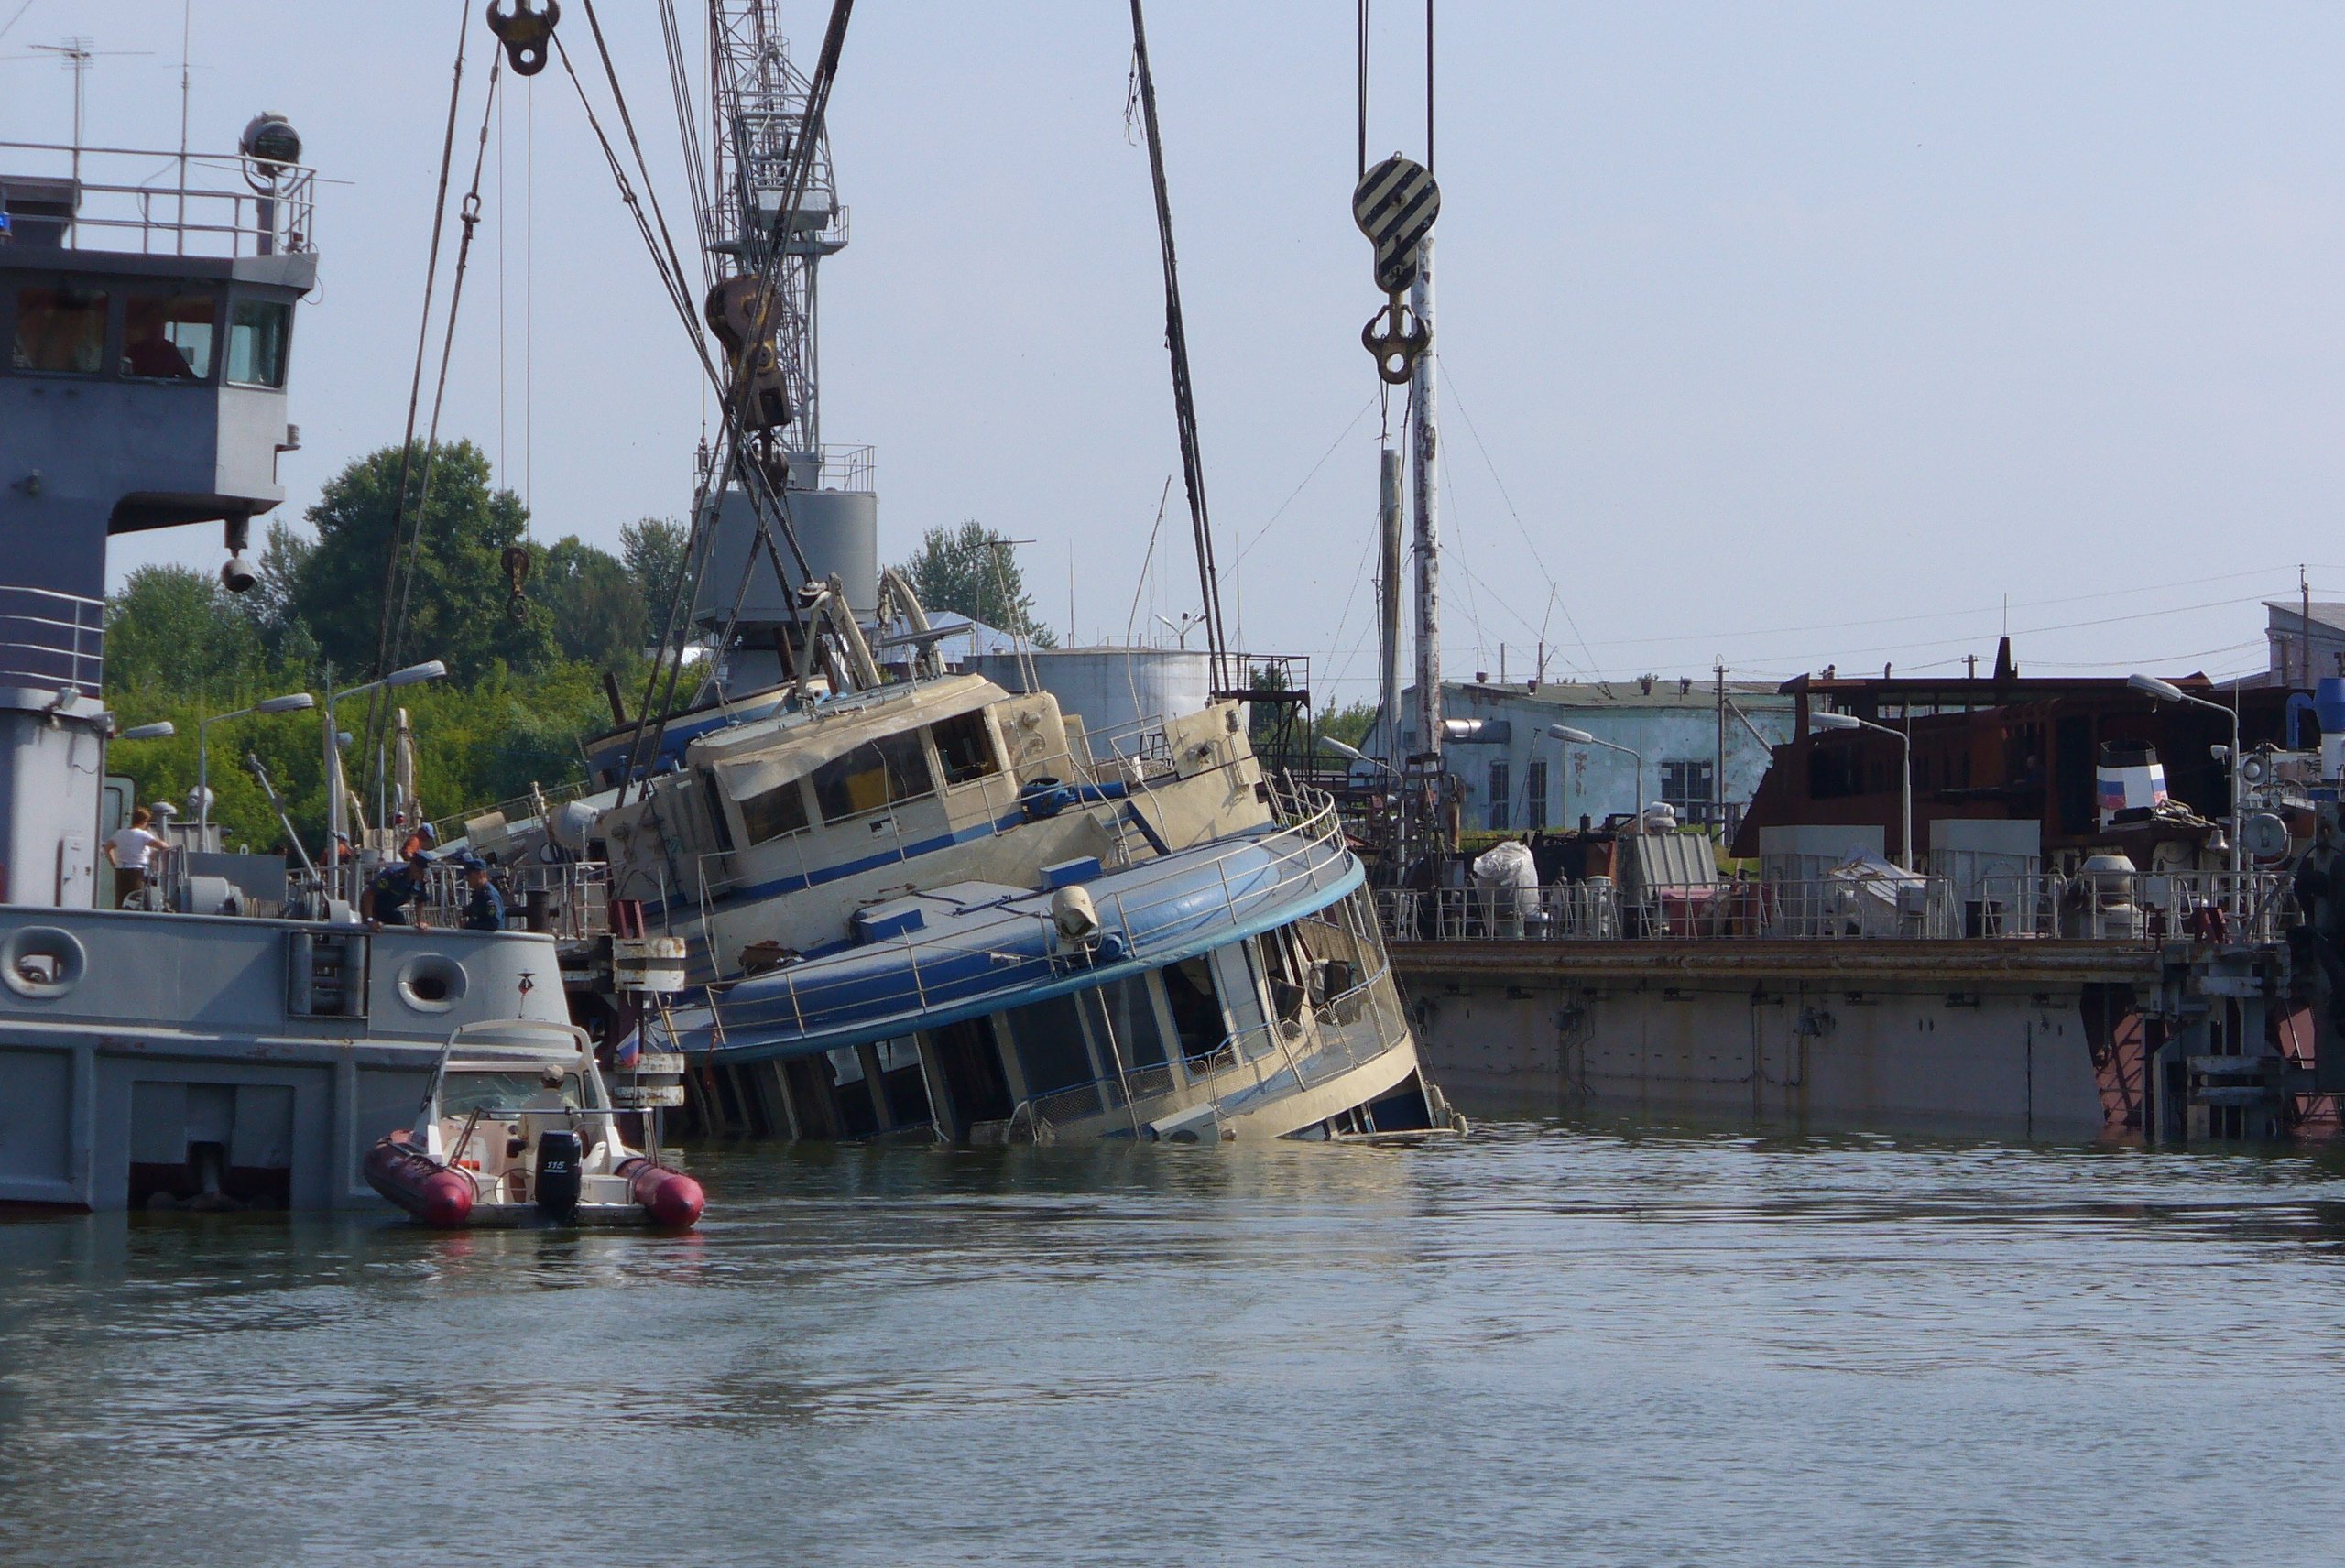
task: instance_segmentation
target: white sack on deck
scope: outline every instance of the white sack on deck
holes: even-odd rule
[[[1536,915],[1541,908],[1535,862],[1527,845],[1514,840],[1499,844],[1474,860],[1471,868],[1477,886],[1491,893],[1512,888],[1516,915],[1526,918]]]

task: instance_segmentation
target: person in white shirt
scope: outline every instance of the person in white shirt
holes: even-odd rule
[[[129,825],[114,834],[104,846],[104,853],[115,868],[116,908],[125,907],[130,898],[148,885],[151,869],[159,869],[160,860],[169,853],[169,842],[148,827],[153,816],[147,807],[135,808]]]

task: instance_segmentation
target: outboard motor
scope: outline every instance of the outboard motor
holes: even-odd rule
[[[574,1130],[560,1129],[541,1132],[537,1145],[534,1192],[537,1207],[551,1218],[565,1220],[573,1215],[582,1196],[584,1151],[581,1136]]]

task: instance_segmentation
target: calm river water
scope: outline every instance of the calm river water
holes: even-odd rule
[[[1504,1124],[1429,1149],[709,1151],[695,1156],[713,1203],[699,1236],[433,1236],[377,1221],[115,1217],[0,1224],[0,1562],[51,1563],[2333,1563],[2345,1554],[2345,1168],[2323,1157],[2155,1153]]]

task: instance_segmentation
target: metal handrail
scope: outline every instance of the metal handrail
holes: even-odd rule
[[[2212,930],[2208,910],[2221,911],[2225,941],[2277,942],[2295,917],[2289,874],[2280,870],[2156,873],[2042,873],[1975,878],[1835,878],[1654,886],[1630,891],[1599,880],[1534,888],[1379,889],[1375,898],[1382,931],[1393,941],[1516,940],[1576,942],[1639,939],[2033,939],[2161,942],[2188,939]]]
[[[0,683],[50,687],[62,683],[85,697],[102,695],[105,605],[102,599],[31,587],[0,585],[0,626],[17,634],[0,638]],[[22,608],[14,607],[17,601],[27,601]]]
[[[265,164],[237,154],[182,154],[173,150],[76,147],[65,144],[0,140],[0,150],[45,154],[54,173],[38,174],[15,168],[7,172],[17,178],[71,180],[74,211],[62,220],[69,229],[124,230],[139,232],[142,254],[245,256],[302,253],[314,249],[316,172],[307,166]],[[158,162],[183,178],[130,178]],[[120,179],[90,178],[92,165],[102,174],[118,167]],[[220,203],[229,205],[224,219],[214,217]],[[199,184],[198,174],[219,178]],[[157,245],[157,236],[169,236],[169,245]],[[205,215],[190,218],[191,206]]]
[[[1096,909],[1102,928],[1136,929],[1135,918],[1194,898],[1196,875],[1210,866],[1215,871],[1220,887],[1220,908],[1196,913],[1197,923],[1208,922],[1216,913],[1234,917],[1241,893],[1228,883],[1227,868],[1237,855],[1271,851],[1267,862],[1254,873],[1243,898],[1269,903],[1286,899],[1306,886],[1314,890],[1346,876],[1349,859],[1332,798],[1313,790],[1316,802],[1296,798],[1290,809],[1308,811],[1301,819],[1266,837],[1238,838],[1216,848],[1207,859],[1187,858],[1163,875],[1107,894]],[[819,1017],[826,989],[857,988],[868,983],[862,976],[813,977],[804,980],[787,964],[757,978],[779,978],[790,1012],[803,1033],[809,1011]],[[947,953],[957,961],[969,952],[944,931],[922,938],[907,931],[892,942],[903,951],[915,994],[924,1010],[928,1004],[928,982],[921,969],[923,954]],[[1047,908],[1030,911],[1038,924],[1050,922]],[[1004,961],[1030,962],[1025,955],[1002,954]],[[1274,811],[1284,794],[1273,788]]]

